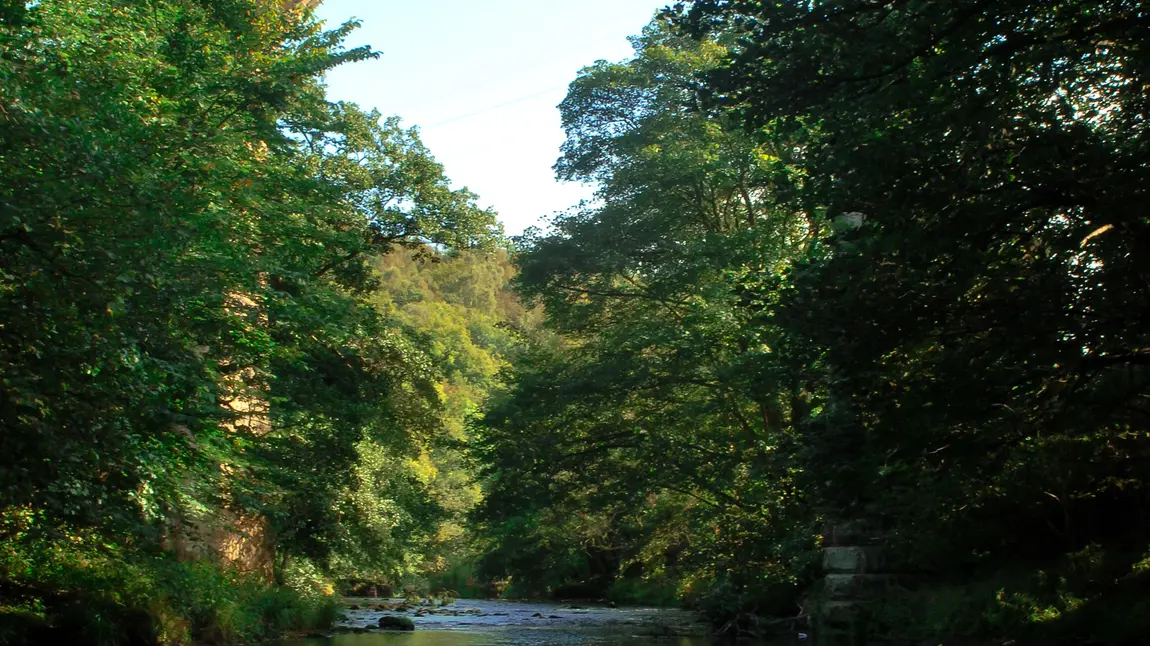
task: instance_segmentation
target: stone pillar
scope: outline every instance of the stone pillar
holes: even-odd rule
[[[815,619],[819,646],[857,646],[866,642],[868,606],[890,589],[893,579],[888,570],[881,543],[882,532],[875,524],[859,521],[830,523],[824,532],[823,565],[824,573],[823,590]]]

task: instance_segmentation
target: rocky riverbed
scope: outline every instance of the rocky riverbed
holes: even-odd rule
[[[549,646],[599,645],[642,646],[702,646],[706,644],[707,625],[696,615],[682,610],[649,608],[617,608],[592,604],[551,604],[498,600],[458,600],[444,605],[408,604],[401,599],[346,599],[345,617],[331,634],[287,643],[292,645],[371,646]],[[380,620],[385,617],[406,618],[414,624],[414,632],[380,629]],[[399,621],[383,620],[398,625]]]

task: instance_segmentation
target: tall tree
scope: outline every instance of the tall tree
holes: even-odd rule
[[[991,531],[984,539],[997,543],[1004,531],[985,522],[1008,509],[1019,519],[1008,539],[1022,550],[1035,532],[1068,546],[1097,538],[1099,495],[1140,509],[1146,502],[1132,470],[1148,449],[1136,432],[1146,424],[1146,317],[1150,306],[1146,182],[1145,12],[1131,2],[967,2],[693,3],[686,19],[694,25],[734,25],[743,36],[728,63],[708,77],[712,102],[739,110],[751,125],[818,119],[822,135],[806,156],[813,195],[832,214],[857,213],[866,220],[827,261],[799,276],[801,299],[788,306],[792,323],[828,349],[842,403],[852,409],[857,491],[838,481],[831,496],[841,501],[900,492],[908,513],[947,533]],[[1141,524],[1126,514],[1106,524]]]
[[[826,228],[816,213],[776,207],[777,195],[793,193],[805,180],[794,171],[795,141],[785,136],[759,142],[724,115],[697,110],[695,72],[718,66],[727,51],[721,41],[694,42],[657,21],[635,40],[636,58],[622,63],[598,63],[582,71],[560,107],[568,137],[555,170],[562,179],[598,182],[597,204],[555,219],[551,232],[524,240],[520,289],[544,305],[548,322],[568,340],[558,351],[543,350],[518,362],[510,394],[487,412],[484,435],[493,483],[482,515],[492,532],[509,540],[490,562],[527,580],[544,560],[516,557],[557,542],[547,526],[538,522],[568,508],[583,517],[582,545],[569,545],[574,558],[555,553],[553,559],[575,564],[557,579],[611,581],[630,565],[652,577],[706,592],[727,579],[740,579],[740,585],[788,580],[788,565],[779,560],[779,544],[803,533],[800,520],[787,515],[798,501],[787,449],[817,395],[799,373],[785,369],[793,361],[774,326],[760,317],[764,302],[786,287],[783,273],[794,259],[806,253]],[[590,561],[578,564],[581,549]]]
[[[292,239],[296,211],[331,208],[299,200],[306,181],[288,165],[295,147],[281,132],[279,120],[289,106],[324,100],[315,74],[340,63],[369,56],[367,50],[339,51],[336,44],[349,27],[326,34],[273,5],[237,1],[124,3],[95,1],[78,3],[42,2],[5,18],[3,68],[3,218],[0,224],[4,373],[2,414],[8,447],[0,475],[4,504],[39,508],[51,523],[131,523],[143,507],[172,500],[182,472],[220,440],[218,428],[227,411],[219,405],[222,372],[261,363],[269,345],[266,331],[251,308],[237,307],[232,295],[267,292],[266,276],[291,261],[275,241]],[[315,227],[315,235],[354,238],[355,222],[342,228]]]
[[[0,15],[0,353],[0,422],[7,449],[0,458],[0,607],[32,609],[49,625],[67,615],[72,593],[102,595],[66,580],[92,553],[60,566],[74,550],[92,549],[123,572],[150,572],[165,533],[179,536],[176,520],[206,516],[210,530],[244,515],[261,518],[282,560],[303,556],[328,573],[337,556],[372,555],[401,560],[405,547],[432,531],[441,513],[427,487],[413,481],[401,456],[417,454],[420,437],[443,425],[437,369],[399,326],[372,307],[371,257],[402,246],[483,247],[499,239],[494,214],[475,205],[472,193],[453,189],[415,132],[350,105],[328,103],[321,74],[337,65],[374,56],[368,48],[346,50],[342,45],[354,22],[326,32],[312,16],[273,0],[51,0],[37,3],[5,3]],[[212,601],[179,590],[179,609],[163,608],[165,576],[141,575],[139,584],[156,598],[134,612],[187,614]],[[117,592],[101,602],[123,610],[129,598]],[[386,506],[381,501],[381,481],[393,487]],[[398,523],[380,520],[387,505]],[[382,462],[385,478],[369,477]]]
[[[679,7],[679,23],[701,34],[713,29],[737,35],[726,62],[705,75],[703,94],[709,105],[739,113],[750,130],[819,124],[804,156],[807,202],[854,226],[833,240],[824,257],[793,272],[795,291],[776,308],[780,324],[825,351],[829,414],[810,433],[812,497],[849,515],[875,515],[888,523],[900,553],[922,571],[968,573],[975,567],[1028,562],[1045,569],[1076,550],[1120,550],[1131,541],[1145,543],[1148,388],[1146,319],[1150,311],[1150,221],[1147,202],[1147,15],[1141,3],[1124,1],[870,2],[861,0],[765,3],[699,0]],[[1095,600],[1115,588],[1102,585],[1075,593]],[[1052,612],[1073,616],[1073,608],[1054,597]]]

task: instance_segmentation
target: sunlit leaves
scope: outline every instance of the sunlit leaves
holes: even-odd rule
[[[582,579],[604,586],[637,569],[652,572],[673,595],[677,580],[696,597],[744,574],[732,572],[736,557],[757,567],[780,556],[774,547],[781,537],[804,532],[803,520],[787,517],[799,500],[787,465],[794,426],[806,421],[806,409],[791,402],[815,398],[810,381],[787,373],[786,344],[765,318],[789,266],[808,252],[821,235],[821,223],[805,214],[777,206],[778,195],[794,190],[800,176],[792,171],[798,143],[782,135],[756,138],[723,113],[701,111],[696,101],[696,74],[719,64],[726,49],[713,41],[694,42],[657,21],[635,40],[635,59],[587,67],[573,84],[561,108],[568,137],[556,168],[559,177],[598,182],[598,203],[554,219],[552,231],[522,241],[520,288],[543,303],[549,322],[570,339],[566,346],[525,355],[515,365],[512,390],[487,411],[480,441],[492,486],[480,517],[497,546],[485,566],[539,586]],[[581,521],[555,530],[543,521],[561,513],[578,514]],[[800,568],[771,582],[787,589]],[[520,527],[525,517],[534,525],[526,535]],[[590,556],[572,561],[580,548]]]

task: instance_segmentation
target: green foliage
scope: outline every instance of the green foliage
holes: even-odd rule
[[[242,2],[121,4],[95,1],[36,3],[19,28],[7,28],[4,60],[4,220],[0,225],[4,373],[4,425],[11,448],[1,473],[5,505],[35,505],[46,523],[111,524],[113,529],[143,530],[177,504],[189,468],[211,467],[238,440],[221,434],[240,414],[225,403],[264,389],[263,380],[229,378],[246,370],[265,371],[274,357],[292,350],[264,326],[265,316],[284,302],[280,276],[322,266],[328,245],[362,243],[353,218],[328,200],[331,191],[303,174],[300,151],[279,127],[285,112],[325,105],[317,76],[332,65],[366,56],[367,51],[338,52],[339,31],[326,34],[270,5]],[[307,298],[337,300],[349,284],[313,282]],[[274,241],[303,241],[310,237],[328,240],[308,251]],[[306,236],[296,212],[313,210],[317,216]]]
[[[1144,94],[1144,36],[1133,28],[1142,15],[1133,2],[1012,2],[877,4],[863,3],[776,3],[762,8],[694,2],[686,20],[698,28],[710,23],[744,36],[728,63],[708,78],[713,103],[736,110],[749,125],[796,128],[817,118],[821,135],[806,151],[809,200],[850,225],[829,241],[824,257],[793,272],[796,288],[777,310],[783,324],[825,352],[828,397],[836,411],[809,435],[810,492],[819,503],[848,513],[884,516],[907,559],[927,570],[949,570],[1022,559],[1049,559],[1095,544],[1114,548],[1145,535],[1145,486],[1134,465],[1145,460],[1146,331],[1133,323],[1146,314],[1146,246]]]
[[[522,240],[520,290],[540,302],[563,341],[519,356],[509,389],[485,413],[480,446],[491,490],[477,517],[495,547],[485,565],[517,582],[626,580],[628,568],[657,577],[668,571],[703,604],[779,613],[814,580],[823,521],[866,521],[887,539],[891,564],[912,572],[923,589],[950,590],[915,614],[913,639],[953,638],[962,623],[983,637],[1049,637],[1065,629],[1067,641],[1128,639],[1127,621],[1102,638],[1103,603],[1136,608],[1137,582],[1099,576],[1089,586],[1035,584],[1036,573],[1062,572],[1067,559],[1091,549],[1108,558],[1145,548],[1147,532],[1146,462],[1148,269],[1146,46],[1144,9],[1133,1],[789,1],[765,3],[698,0],[679,5],[637,39],[634,60],[590,66],[575,80],[561,108],[568,137],[555,171],[564,179],[597,182],[599,200]],[[1006,570],[1010,585],[982,589]],[[590,557],[604,551],[614,556],[596,569]]]
[[[1147,581],[1143,553],[1104,552],[1099,549],[1088,549],[1045,564],[1041,569],[1022,567],[1005,568],[972,581],[933,582],[913,590],[897,590],[872,609],[875,632],[897,643],[910,643],[949,638],[955,640],[988,641],[1006,634],[1035,644],[1138,644],[1144,639],[1147,623],[1145,614]]]
[[[672,595],[697,601],[722,580],[752,587],[762,576],[789,590],[809,574],[804,567],[791,568],[781,563],[814,545],[789,449],[820,397],[809,376],[786,373],[795,362],[781,332],[763,313],[786,285],[784,271],[815,244],[824,228],[818,216],[776,208],[775,201],[803,184],[794,166],[794,144],[782,136],[759,142],[724,116],[694,110],[694,75],[721,62],[726,50],[719,42],[692,42],[657,21],[635,42],[636,58],[620,64],[599,63],[582,71],[561,107],[568,138],[556,170],[563,178],[599,182],[599,204],[555,219],[552,232],[523,240],[519,289],[543,304],[549,324],[567,339],[559,346],[540,343],[516,361],[509,391],[486,411],[479,446],[490,487],[477,519],[496,546],[484,561],[486,571],[511,577],[516,588],[553,592],[575,586],[600,596],[617,581],[617,590],[675,590]]]
[[[621,578],[614,581],[607,590],[606,599],[622,604],[645,606],[676,606],[681,602],[678,581],[666,575],[650,577]]]
[[[430,478],[427,456],[442,438],[456,436],[499,368],[485,349],[511,346],[496,324],[496,296],[455,285],[465,307],[483,307],[486,318],[462,326],[434,308],[414,327],[380,307],[373,262],[396,249],[489,249],[500,241],[499,224],[466,190],[454,190],[414,130],[351,105],[326,102],[321,75],[336,65],[375,56],[367,49],[343,49],[352,22],[326,32],[312,16],[271,0],[47,0],[0,13],[0,421],[6,449],[0,459],[0,540],[59,555],[59,563],[8,569],[0,579],[0,603],[51,625],[70,621],[69,599],[86,600],[75,617],[95,641],[252,641],[311,622],[298,613],[296,593],[258,585],[204,566],[173,566],[152,555],[203,532],[209,553],[214,530],[234,531],[238,541],[273,547],[275,580],[314,592],[326,588],[322,578],[366,568],[402,573],[424,562],[445,518],[459,514],[477,495],[463,467],[441,460],[452,477]],[[146,616],[162,624],[152,636],[121,633],[135,623],[147,633]],[[260,530],[243,536],[234,519],[258,519]],[[171,609],[147,603],[181,595]],[[427,338],[442,333],[455,335],[433,348]],[[44,610],[28,597],[66,604]],[[465,394],[445,398],[449,385]]]
[[[475,557],[466,516],[480,500],[481,492],[473,463],[463,450],[471,439],[468,429],[473,417],[486,405],[489,395],[501,387],[508,359],[517,353],[524,334],[531,334],[538,324],[538,315],[526,310],[511,291],[510,283],[515,272],[505,253],[464,253],[435,258],[428,262],[412,258],[389,258],[384,285],[403,280],[404,273],[422,284],[420,299],[393,305],[394,316],[423,347],[442,375],[440,390],[445,407],[445,435],[428,445],[428,457],[436,475],[432,484],[437,499],[450,516],[440,528],[431,575],[460,567]]]
[[[473,560],[457,561],[446,568],[431,573],[428,577],[428,590],[439,591],[445,600],[455,598],[471,599],[484,598],[491,596],[492,589],[478,577]]]
[[[0,457],[0,638],[30,644],[53,630],[97,643],[246,642],[331,620],[328,578],[409,584],[426,593],[438,588],[697,604],[715,619],[735,611],[789,615],[817,577],[818,543],[824,521],[870,521],[887,539],[891,562],[913,573],[914,595],[875,605],[873,628],[897,639],[998,638],[1134,643],[1143,626],[1111,617],[1145,614],[1147,355],[1150,297],[1145,14],[1134,0],[690,2],[671,10],[636,39],[634,59],[586,67],[560,107],[567,138],[555,170],[561,179],[596,183],[598,197],[517,241],[513,266],[492,213],[452,186],[413,129],[323,96],[322,73],[373,53],[340,45],[355,24],[324,32],[312,17],[267,0],[48,0],[0,9],[0,422],[6,449]],[[220,528],[235,518],[257,519],[273,552],[277,588],[208,564],[175,563],[160,548],[198,525]]]
[[[369,297],[374,309],[390,323],[393,342],[405,343],[405,355],[420,358],[421,392],[413,398],[409,391],[387,411],[387,423],[397,425],[392,435],[372,434],[356,447],[358,458],[350,482],[330,503],[348,537],[339,541],[331,571],[343,580],[372,581],[398,589],[400,581],[417,581],[433,590],[444,588],[459,592],[486,593],[486,585],[451,574],[469,571],[476,554],[466,517],[482,496],[473,463],[465,453],[470,420],[487,401],[488,393],[499,387],[506,358],[518,350],[520,331],[527,332],[535,326],[535,316],[524,309],[508,285],[514,272],[504,252],[493,250],[470,250],[442,253],[423,246],[411,252],[402,251],[371,259],[377,286]]]
[[[0,609],[0,643],[13,645],[63,642],[101,646],[115,644],[183,644],[204,643],[233,644],[262,642],[286,632],[326,627],[334,618],[335,605],[331,599],[318,594],[304,595],[291,588],[270,586],[256,578],[222,570],[207,562],[179,563],[166,556],[142,554],[107,544],[92,534],[72,534],[66,542],[33,540],[5,542],[0,565],[4,583],[5,606]]]

